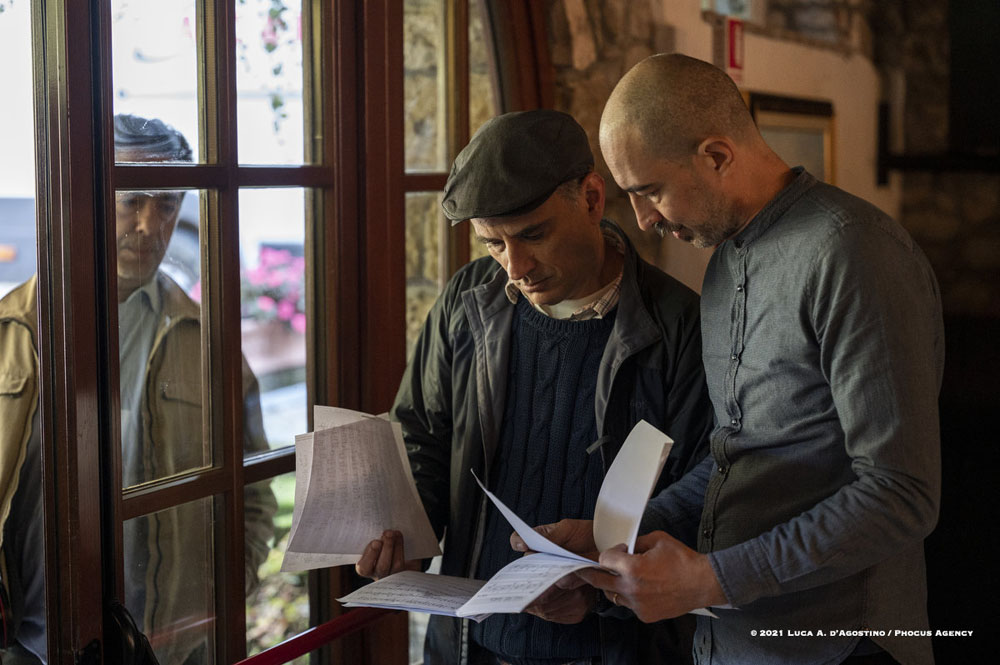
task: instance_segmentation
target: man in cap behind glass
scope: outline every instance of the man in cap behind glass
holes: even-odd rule
[[[123,488],[209,465],[202,432],[200,307],[160,268],[180,213],[184,192],[172,191],[116,192],[116,254]],[[0,300],[0,474],[0,599],[3,603],[0,658],[5,665],[34,665],[47,662],[37,353],[37,275]],[[193,665],[212,661],[211,582],[214,576],[211,538],[205,534],[212,524],[211,505],[197,501],[123,523],[125,604],[139,629],[150,637],[161,665]],[[159,120],[123,114],[114,117],[115,158],[117,162],[191,162],[193,153],[182,134]],[[246,591],[257,587],[257,569],[267,556],[276,501],[266,481],[245,488]],[[256,378],[243,362],[244,444],[246,452],[266,450]],[[120,662],[121,655],[105,652],[105,662]]]
[[[401,422],[418,491],[439,537],[447,533],[441,573],[487,579],[520,554],[510,548],[510,528],[496,510],[489,509],[469,470],[473,469],[505,504],[533,525],[592,515],[603,477],[632,427],[642,418],[670,435],[676,442],[658,484],[664,488],[703,458],[712,421],[702,368],[698,296],[640,258],[620,228],[602,218],[606,194],[583,129],[566,113],[543,110],[500,115],[485,124],[456,158],[445,188],[442,209],[454,225],[468,219],[491,254],[458,270],[430,312],[398,392],[391,416]],[[516,663],[523,664],[687,662],[690,658],[690,626],[685,619],[648,626],[619,613],[590,588],[562,589],[551,588],[523,615],[493,615],[482,623],[432,616],[425,648],[426,663]],[[370,544],[356,568],[360,575],[378,578],[421,563],[406,561],[400,533],[391,530]]]

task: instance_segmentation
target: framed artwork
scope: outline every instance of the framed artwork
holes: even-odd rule
[[[833,136],[833,107],[831,102],[750,92],[746,96],[751,113],[765,141],[790,166],[802,165],[818,179],[834,185]]]

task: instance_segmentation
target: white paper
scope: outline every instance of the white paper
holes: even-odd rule
[[[431,558],[441,553],[413,481],[399,428],[384,418],[327,406],[315,412],[316,432],[296,436],[296,486],[292,528],[282,570],[293,571],[355,563],[369,542],[380,537],[385,529],[397,529],[403,533],[406,558],[411,559]]]
[[[492,613],[520,613],[563,576],[584,568],[601,568],[596,562],[556,545],[529,526],[476,478],[477,483],[534,553],[518,558],[499,571],[487,582],[409,572],[389,576],[341,599],[348,606],[374,606],[474,618],[478,621]],[[627,438],[605,478],[598,496],[594,522],[594,539],[602,550],[625,542],[633,553],[641,516],[674,441],[644,421],[640,421]],[[691,613],[716,617],[708,609],[698,609]],[[469,586],[452,587],[459,582],[466,582]],[[455,602],[466,593],[465,599],[460,603]]]
[[[673,444],[673,440],[642,419],[631,431],[604,478],[596,504],[593,523],[594,538],[598,551],[604,551],[622,543],[626,544],[628,553],[633,553],[642,515]]]
[[[365,586],[337,600],[347,607],[364,606],[416,611],[455,617],[459,608],[466,604],[484,584],[482,581],[413,571],[404,571],[386,577]],[[477,615],[464,615],[479,621],[486,618],[487,614]]]
[[[468,602],[458,609],[458,617],[485,613],[519,613],[529,606],[533,601],[562,577],[582,568],[595,567],[596,563],[587,559],[577,560],[551,554],[538,553],[524,556],[514,560],[495,574]]]
[[[486,494],[506,519],[518,535],[522,538],[529,549],[535,552],[550,554],[591,565],[597,565],[594,561],[565,549],[553,543],[531,527],[520,518],[497,497],[487,489],[473,471],[473,477]]]

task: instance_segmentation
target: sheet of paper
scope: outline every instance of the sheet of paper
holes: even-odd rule
[[[524,541],[528,548],[536,552],[555,555],[590,565],[596,565],[595,562],[561,547],[553,543],[528,525],[520,518],[497,497],[489,491],[473,472],[474,477],[479,485],[517,533]]]
[[[352,410],[339,407],[316,405],[314,408],[314,430],[326,429],[348,425],[363,419],[370,418],[379,417]]]
[[[367,585],[337,600],[347,607],[363,606],[388,608],[429,613],[455,617],[458,609],[468,602],[484,585],[483,581],[411,571],[404,571],[389,576]],[[490,614],[486,613],[469,616],[479,622]]]
[[[593,525],[595,543],[600,552],[622,543],[626,544],[629,553],[633,553],[641,518],[673,444],[672,439],[642,419],[634,426],[605,476],[596,502]]]
[[[319,430],[296,437],[296,503],[293,513],[293,524],[282,570],[295,571],[357,562],[367,544],[387,529],[398,529],[403,533],[407,559],[430,558],[441,552],[413,482],[399,429],[386,419],[340,409],[328,409],[316,413]]]
[[[596,566],[596,563],[585,559],[581,561],[551,554],[540,553],[526,555],[515,560],[500,570],[466,603],[458,609],[458,616],[478,615],[484,613],[520,613],[547,589],[562,577],[579,569]]]

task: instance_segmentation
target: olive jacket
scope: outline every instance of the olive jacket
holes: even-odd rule
[[[142,406],[143,430],[141,457],[146,480],[160,479],[211,464],[212,450],[202,433],[202,398],[201,337],[199,307],[162,271],[156,276],[163,300],[163,313],[148,357]],[[211,500],[199,500],[144,517],[148,522],[149,559],[146,571],[146,605],[143,618],[144,632],[152,638],[161,665],[179,664],[208,641],[207,628],[183,629],[187,625],[213,626],[203,618],[214,609],[214,569],[213,548],[214,510]],[[17,488],[38,401],[37,278],[33,277],[0,301],[0,426],[0,559],[7,560],[3,553],[3,532]],[[257,570],[268,554],[276,502],[267,484],[249,486],[245,493],[245,568],[247,592],[257,586]],[[244,442],[247,452],[266,449],[256,378],[243,360]],[[15,616],[7,624],[16,628],[18,608],[23,606],[16,583],[18,571],[7,571],[4,564],[4,582]]]

